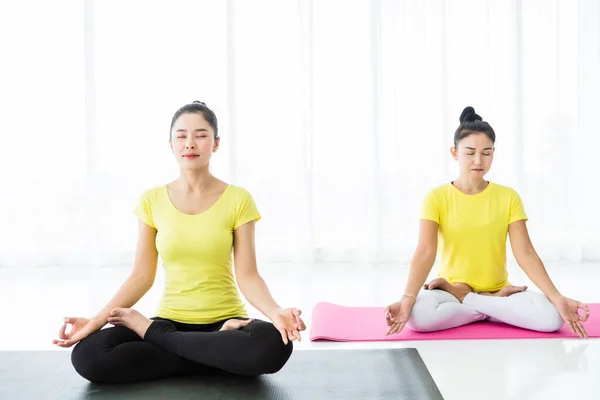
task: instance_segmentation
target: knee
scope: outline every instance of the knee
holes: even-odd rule
[[[254,347],[256,353],[255,355],[257,363],[258,374],[270,374],[275,373],[282,369],[289,359],[293,351],[293,343],[289,340],[287,344],[284,343],[280,333],[271,323],[260,321],[255,321],[253,325],[252,333],[255,337],[257,343]]]
[[[95,345],[93,338],[88,337],[76,344],[71,353],[71,362],[76,372],[82,377],[90,382],[99,383],[106,382],[110,371],[103,367],[101,360],[102,351],[101,348]]]
[[[436,330],[434,324],[434,320],[432,317],[432,313],[435,305],[421,299],[417,298],[417,300],[412,308],[411,313],[407,322],[406,326],[413,331],[418,332],[430,332]]]
[[[564,325],[564,321],[556,309],[549,303],[548,306],[544,307],[544,310],[540,312],[538,317],[539,319],[536,323],[536,330],[543,332],[553,332],[557,331]]]

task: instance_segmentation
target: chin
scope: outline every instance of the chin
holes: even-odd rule
[[[191,162],[183,162],[179,164],[181,168],[187,170],[197,170],[206,168],[207,166],[208,165],[199,163]]]

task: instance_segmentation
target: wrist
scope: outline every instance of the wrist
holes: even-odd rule
[[[561,293],[557,291],[545,296],[550,300],[550,302],[553,304],[555,304],[556,300],[562,297],[564,297],[560,294]]]
[[[273,307],[266,315],[271,321],[273,321],[276,315],[279,314],[283,307],[277,306]]]
[[[407,301],[414,304],[416,301],[416,296],[410,293],[404,293],[402,296],[400,301]]]
[[[91,324],[99,329],[101,328],[108,323],[107,318],[104,318],[98,316],[91,318],[89,321]]]

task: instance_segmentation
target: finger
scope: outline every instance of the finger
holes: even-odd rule
[[[578,320],[582,322],[586,322],[589,318],[590,315],[589,312],[586,312],[582,315],[577,312],[577,316]]]
[[[574,324],[579,333],[580,337],[583,338],[587,338],[587,333],[581,322],[577,321]]]
[[[590,311],[587,305],[582,303],[578,302],[578,309],[582,309],[584,312],[585,313],[584,316],[579,315],[579,312],[577,312],[579,317],[579,320],[585,322],[589,318],[590,312]]]
[[[577,332],[576,332],[574,327],[572,321],[568,320],[567,323],[567,324],[569,327],[572,333],[577,334]]]
[[[385,316],[386,320],[386,324],[389,326],[393,325],[392,324],[392,319],[390,314],[386,314]]]
[[[401,332],[402,328],[404,324],[402,321],[401,323],[399,323],[395,324],[391,334],[395,334]]]
[[[279,331],[281,335],[283,341],[286,345],[288,344],[287,331],[283,330],[285,329],[278,328]]]
[[[293,329],[292,334],[295,340],[301,341],[301,337],[299,332],[297,331],[299,330],[294,330]]]
[[[70,347],[73,343],[71,341],[67,340],[63,341],[56,341],[56,343],[55,344],[60,347],[66,348]]]
[[[59,331],[58,337],[61,339],[66,339],[67,337],[65,333],[66,327],[67,326],[64,322]]]
[[[397,326],[395,323],[394,325],[392,325],[388,331],[388,335],[393,335],[395,333]]]
[[[573,321],[571,321],[572,323],[576,334],[581,338],[583,337],[583,334],[580,329],[577,322]]]
[[[303,331],[306,330],[306,326],[303,320],[299,318],[299,325],[298,329],[299,331]]]
[[[390,333],[390,335],[392,335],[396,334],[399,330],[399,326],[400,326],[399,324],[395,324],[392,329]]]
[[[295,308],[293,309],[293,313],[296,318],[300,317],[300,316],[302,313],[303,312],[299,309]]]

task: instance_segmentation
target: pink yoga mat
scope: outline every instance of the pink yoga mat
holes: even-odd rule
[[[318,304],[313,308],[310,332],[310,340],[351,341],[387,341],[410,340],[458,340],[481,339],[517,339],[550,338],[578,338],[565,324],[559,331],[551,333],[542,333],[510,326],[505,324],[485,321],[469,324],[461,327],[430,333],[418,333],[406,328],[398,334],[385,336],[388,329],[385,319],[384,307],[351,307],[322,302]],[[590,311],[590,318],[583,324],[589,337],[600,337],[600,304],[588,304]]]

